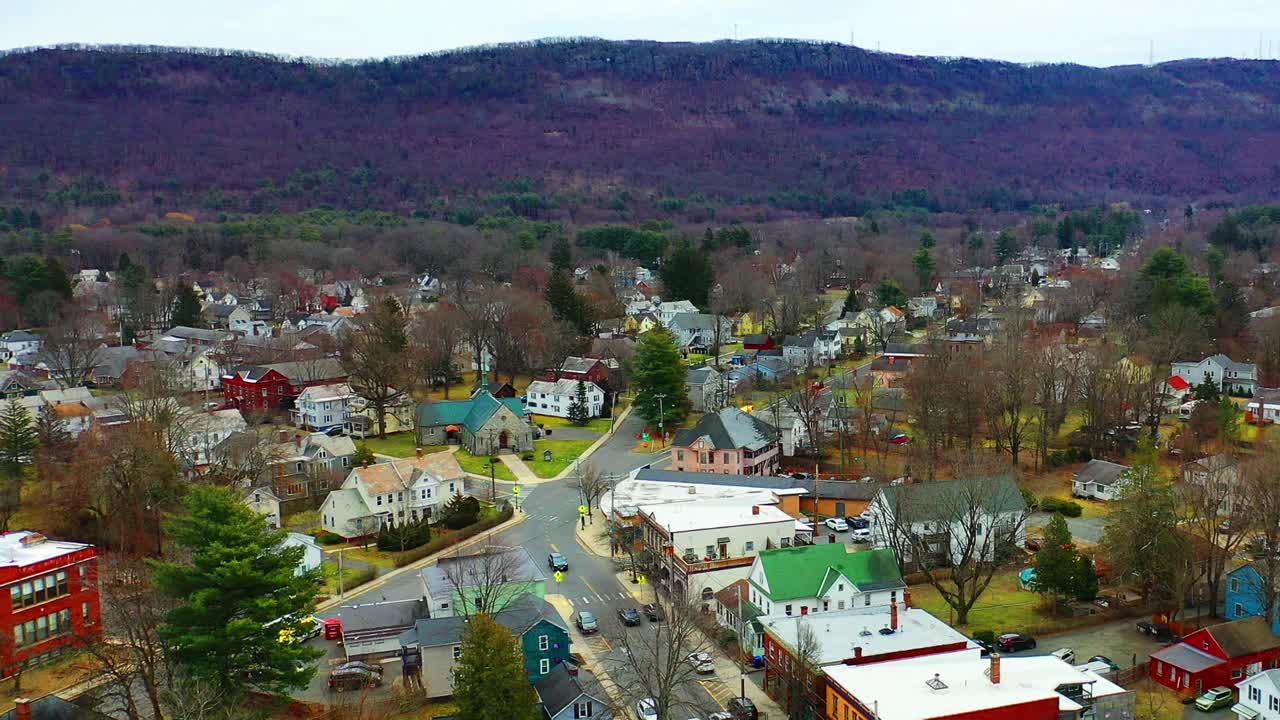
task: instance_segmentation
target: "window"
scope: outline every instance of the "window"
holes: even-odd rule
[[[749,553],[754,551],[754,541],[746,541],[744,547],[744,552]]]
[[[1255,702],[1261,702],[1261,692],[1259,688],[1251,686],[1248,690],[1248,697],[1250,701]]]
[[[842,583],[838,583],[837,587],[838,591],[843,592],[843,585]]]
[[[397,502],[403,502],[403,491],[397,493]]]
[[[383,503],[383,496],[380,494],[376,496],[376,505],[381,506]]]
[[[455,645],[452,649],[452,656],[455,660],[461,657],[461,645]]]
[[[1239,592],[1240,588],[1239,585],[1239,578],[1232,578],[1230,582],[1230,588],[1231,592]]]
[[[710,462],[709,458],[708,453],[704,452],[699,452],[699,462],[702,464],[709,464]]]
[[[865,593],[864,596],[864,606],[870,606],[872,597],[871,593]]]
[[[896,602],[897,598],[896,597],[897,591],[895,591],[897,590],[891,591],[890,595],[891,599],[891,603]]]
[[[789,605],[785,605],[784,609],[785,615],[790,616],[792,615],[792,605],[788,604]]]
[[[549,637],[546,635],[540,635],[538,639],[539,650],[544,651],[549,650]]]
[[[837,604],[837,609],[840,610],[844,610],[845,608],[845,601],[843,600],[839,600]]]
[[[684,459],[683,455],[683,451],[677,451],[676,454],[676,460],[679,461],[683,461]]]
[[[822,602],[822,610],[825,612],[829,610],[829,606],[830,604],[829,600],[824,599]]]
[[[1234,605],[1232,617],[1238,619],[1244,617],[1244,614],[1242,604],[1236,602]]]
[[[1242,678],[1244,674],[1243,669],[1237,668],[1232,671],[1232,679],[1237,679]]]
[[[704,557],[715,557],[716,553],[715,545],[707,545],[705,548],[705,552]]]
[[[546,674],[550,672],[550,660],[545,658],[539,661],[539,670],[540,674]]]
[[[1274,712],[1280,712],[1280,697],[1273,695],[1268,695],[1268,701],[1269,709]]]
[[[1164,667],[1162,662],[1157,661],[1156,665],[1157,677],[1163,677],[1164,673]]]
[[[590,700],[585,702],[575,703],[574,718],[591,718],[593,714],[593,704]]]

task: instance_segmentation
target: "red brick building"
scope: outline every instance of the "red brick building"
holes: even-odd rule
[[[1213,687],[1224,686],[1232,687],[1247,676],[1259,671],[1280,666],[1280,639],[1271,632],[1264,617],[1256,616],[1206,627],[1189,634],[1180,642],[1159,650],[1150,656],[1149,672],[1153,681],[1186,695],[1199,694]]]
[[[96,551],[92,545],[46,539],[43,535],[26,530],[0,535],[0,634],[6,640],[0,643],[0,676],[10,676],[20,667],[43,662],[101,631]]]
[[[279,412],[291,409],[295,398],[307,387],[344,382],[347,376],[339,361],[333,358],[320,358],[308,361],[286,362],[260,366],[247,365],[236,368],[222,376],[224,406],[239,409],[242,414]]]
[[[607,386],[609,371],[608,367],[604,361],[599,359],[568,356],[558,369],[548,371],[545,380],[550,381],[565,379],[592,382],[603,387]]]

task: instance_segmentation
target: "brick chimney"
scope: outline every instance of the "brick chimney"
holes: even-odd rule
[[[759,515],[760,513],[760,507],[757,505],[753,505],[752,508],[752,515]]]
[[[903,590],[903,597],[904,607],[908,609],[911,607],[911,594],[909,590]]]
[[[989,677],[992,684],[996,685],[1000,684],[1000,655],[997,653],[991,653],[990,658],[990,668]]]
[[[32,716],[31,700],[25,697],[19,697],[14,700],[17,720],[31,720]]]
[[[854,659],[858,659],[862,658],[863,652],[863,648],[860,646],[854,646]]]
[[[423,450],[421,447],[417,447],[416,449],[415,447],[415,453],[417,458],[422,458],[424,454]]]
[[[897,631],[899,624],[899,616],[897,602],[895,601],[891,603],[891,611],[890,626],[892,630]]]
[[[362,463],[362,467],[364,468],[368,468],[369,464],[368,460],[364,460]]]

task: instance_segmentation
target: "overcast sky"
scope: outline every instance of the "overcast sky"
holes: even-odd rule
[[[204,0],[0,0],[0,48],[66,43],[130,43],[233,48],[318,57],[367,58],[555,36],[585,36],[672,41],[703,41],[735,37],[741,38],[782,37],[850,42],[872,49],[912,54],[983,57],[1019,61],[1069,61],[1098,66],[1146,62],[1153,41],[1156,61],[1193,57],[1275,57],[1280,54],[1280,0],[873,0],[465,0]]]

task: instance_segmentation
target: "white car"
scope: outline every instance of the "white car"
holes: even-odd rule
[[[637,715],[640,720],[658,720],[658,714],[656,708],[656,701],[652,698],[647,697],[637,701],[636,705]]]
[[[859,528],[851,531],[851,540],[856,543],[871,543],[872,535],[870,528]]]
[[[1051,655],[1056,657],[1068,663],[1074,663],[1075,659],[1075,654],[1073,649],[1069,648],[1061,648],[1052,652]]]
[[[705,652],[696,652],[688,655],[686,659],[688,663],[692,666],[696,673],[701,674],[712,674],[715,670],[711,655]]]
[[[824,524],[827,528],[836,532],[844,532],[848,530],[848,524],[843,518],[837,517],[832,517],[825,520]]]

